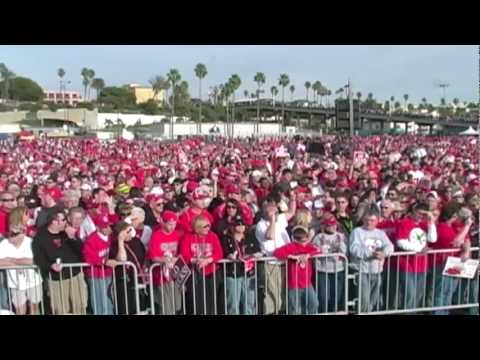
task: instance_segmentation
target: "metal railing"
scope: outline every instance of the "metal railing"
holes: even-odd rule
[[[466,309],[472,314],[478,314],[479,300],[479,286],[480,280],[478,268],[473,279],[468,279],[451,276],[443,275],[443,270],[448,256],[459,257],[460,249],[443,249],[441,250],[430,250],[426,253],[404,252],[397,252],[392,254],[384,260],[383,268],[377,273],[354,272],[355,310],[356,314],[401,314],[424,313],[447,314],[449,310]],[[479,248],[471,248],[472,258],[478,258]]]
[[[343,253],[310,256],[311,272],[307,273],[307,278],[299,270],[291,274],[286,268],[287,261],[281,261],[276,258],[266,258],[252,259],[248,269],[245,269],[246,264],[238,260],[221,260],[217,262],[218,269],[209,275],[191,265],[191,275],[185,284],[179,285],[171,278],[167,281],[165,277],[166,265],[162,263],[153,264],[149,269],[150,282],[149,289],[151,314],[160,315],[186,314],[193,315],[251,315],[274,314],[348,314],[348,279],[346,273],[349,262]],[[322,264],[330,261],[332,267],[318,271]]]

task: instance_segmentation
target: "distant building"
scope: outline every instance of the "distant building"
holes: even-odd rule
[[[143,103],[148,101],[152,99],[157,101],[160,103],[164,101],[165,97],[165,91],[163,90],[159,91],[156,96],[152,87],[143,86],[138,84],[129,84],[124,86],[131,92],[135,95],[137,105],[138,104]]]
[[[80,92],[76,91],[56,91],[44,90],[44,101],[48,102],[52,102],[56,104],[67,104],[71,106],[76,106],[78,103],[83,101],[82,96],[81,98]]]

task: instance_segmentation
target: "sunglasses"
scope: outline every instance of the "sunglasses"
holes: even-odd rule
[[[200,228],[205,229],[210,228],[212,226],[209,224],[207,224],[203,226]]]
[[[301,241],[307,238],[306,236],[296,236],[295,235],[294,240],[299,241]]]
[[[236,208],[238,207],[229,205],[225,208],[230,209],[238,209]]]
[[[11,198],[7,199],[1,199],[2,202],[12,202],[16,200],[12,198]]]

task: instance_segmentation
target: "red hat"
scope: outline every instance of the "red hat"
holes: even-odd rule
[[[145,198],[145,200],[148,202],[152,202],[150,201],[156,202],[160,200],[161,199],[163,199],[163,195],[159,194],[147,194]]]
[[[335,217],[333,216],[329,216],[325,218],[324,218],[322,222],[322,225],[325,226],[333,226],[337,224],[337,221]]]
[[[178,216],[175,212],[167,210],[168,211],[164,211],[161,216],[162,220],[164,223],[169,222],[177,222],[178,220]]]
[[[101,214],[93,219],[94,225],[100,228],[104,228],[112,225],[113,223],[107,214]]]
[[[195,191],[200,186],[197,182],[193,181],[188,181],[186,185],[186,191],[187,193],[191,193]]]
[[[473,180],[472,179],[470,183],[471,185],[472,186],[480,186],[480,179],[474,179]]]
[[[310,189],[307,187],[299,186],[296,188],[296,192],[299,193],[303,193],[305,194],[310,192]]]
[[[230,184],[227,188],[227,195],[232,194],[240,194],[240,189],[237,185],[233,184]]]

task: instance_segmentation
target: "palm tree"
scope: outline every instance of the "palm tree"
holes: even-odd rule
[[[390,99],[391,104],[393,105],[395,101],[395,97],[393,96],[391,96]]]
[[[306,89],[306,99],[308,103],[309,97],[309,90],[311,87],[311,82],[307,81],[304,85]]]
[[[93,80],[95,76],[95,71],[92,69],[88,69],[88,83],[89,87],[88,92],[88,98],[90,101],[90,95],[91,85]]]
[[[0,63],[0,77],[4,83],[2,98],[7,101],[9,97],[9,93],[10,81],[16,76],[4,63]]]
[[[276,96],[278,95],[278,88],[276,86],[272,86],[270,89],[270,91],[272,95],[273,106],[275,107]]]
[[[256,133],[260,132],[259,131],[259,127],[258,129],[260,118],[260,94],[262,85],[265,84],[266,80],[265,75],[261,72],[257,72],[255,76],[254,75],[254,80],[257,84],[257,94],[256,92],[257,98],[257,116]]]
[[[427,100],[424,96],[422,99],[423,100],[421,100],[424,105],[428,104],[427,103]]]
[[[63,68],[59,68],[57,72],[57,74],[60,80],[59,79],[60,87],[59,91],[61,92],[62,90],[62,80],[66,73],[64,69]]]
[[[230,85],[231,83],[232,103],[232,116],[231,120],[232,126],[231,125],[232,138],[234,133],[235,113],[235,95],[236,91],[240,88],[241,84],[241,80],[239,76],[237,74],[233,74],[229,80]]]
[[[171,139],[173,139],[174,132],[173,131],[173,126],[175,99],[176,86],[179,81],[180,83],[181,77],[181,76],[178,70],[174,68],[172,69],[171,69],[167,75],[168,82],[170,83],[172,90],[171,114],[170,131]]]
[[[194,70],[195,74],[199,80],[199,99],[200,103],[199,110],[199,119],[197,127],[197,131],[199,135],[201,133],[202,105],[202,97],[201,84],[202,80],[208,73],[207,69],[205,65],[201,63],[197,64]]]
[[[165,90],[166,86],[169,86],[168,82],[163,76],[157,75],[156,76],[150,79],[149,82],[152,87],[152,89],[154,93],[154,98],[156,99],[159,93],[163,90]]]
[[[89,79],[88,81],[89,73],[89,69],[84,67],[81,71],[82,80],[82,84],[84,88],[84,99],[86,102],[87,98],[87,88],[89,84]]]
[[[400,102],[398,100],[394,105],[395,109],[399,109],[401,106]]]
[[[291,93],[291,101],[293,101],[293,94],[295,90],[295,86],[293,85],[291,85],[289,89]]]
[[[357,92],[356,95],[358,99],[359,103],[360,102],[362,95],[362,93],[361,92]]]
[[[244,90],[244,93],[243,94],[245,98],[248,98],[249,96],[249,91],[248,90]]]
[[[404,94],[403,99],[404,97],[405,105],[405,110],[408,110],[407,105],[408,100],[409,96],[408,94]]]
[[[444,99],[442,96],[441,101],[441,105],[444,106],[446,105],[445,97]]]
[[[455,106],[456,107],[457,107],[459,103],[459,99],[458,98],[454,98],[452,101]]]
[[[285,103],[284,94],[285,87],[289,85],[290,81],[289,76],[286,74],[281,74],[279,80],[279,84],[282,88],[282,131],[283,131],[285,123],[285,118],[284,107]]]
[[[96,95],[97,103],[99,98],[99,93],[102,91],[105,86],[105,83],[103,79],[101,78],[95,78],[92,80],[91,87],[96,90]]]
[[[320,81],[316,81],[312,86],[314,97],[314,103],[317,103],[317,99],[316,95],[318,95],[318,93],[322,85]]]

